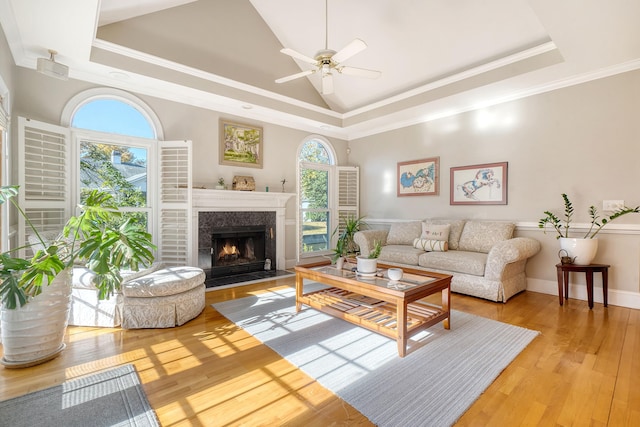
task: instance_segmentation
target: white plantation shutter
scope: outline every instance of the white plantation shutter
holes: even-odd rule
[[[345,218],[352,217],[359,218],[359,167],[353,166],[337,166],[336,168],[338,177],[337,182],[337,196],[338,202],[337,206],[338,220],[338,235],[342,232]]]
[[[70,192],[71,185],[70,173],[71,169],[70,156],[69,129],[20,117],[18,123],[18,182],[20,186],[19,195],[19,203],[38,231],[61,230],[70,214]],[[18,230],[18,239],[19,246],[23,246],[27,240],[28,235],[32,233],[23,218],[19,215]]]
[[[191,145],[191,141],[159,141],[159,174],[160,178],[159,199],[158,256],[159,260],[170,266],[188,265],[191,259],[192,237],[192,202]]]

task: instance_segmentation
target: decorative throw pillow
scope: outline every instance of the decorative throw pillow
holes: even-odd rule
[[[421,230],[421,221],[412,221],[410,222],[403,222],[393,223],[391,226],[387,237],[386,244],[391,245],[412,245],[414,239],[420,236]]]
[[[444,241],[448,241],[449,238],[450,226],[449,224],[444,225],[430,224],[422,222],[422,232],[420,236],[421,239],[432,240]]]
[[[458,249],[459,241],[465,224],[465,220],[441,219],[426,219],[423,221],[427,224],[448,225],[452,226],[451,227],[448,241],[450,250],[454,250]]]
[[[416,238],[414,241],[413,246],[417,249],[421,249],[425,251],[448,251],[448,243],[447,241]]]

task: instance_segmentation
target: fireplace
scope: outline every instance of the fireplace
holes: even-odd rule
[[[221,277],[241,275],[253,272],[264,271],[266,259],[270,260],[272,270],[278,269],[274,262],[277,258],[276,237],[276,212],[262,211],[226,211],[204,212],[200,211],[198,215],[198,266],[204,270],[207,276],[207,287],[214,277],[218,283]]]
[[[191,262],[204,270],[207,275],[206,283],[207,287],[223,286],[229,283],[236,283],[233,279],[246,276],[260,276],[268,272],[264,270],[247,273],[241,273],[222,276],[212,277],[211,273],[212,263],[212,253],[216,252],[212,247],[212,230],[228,229],[240,226],[261,226],[265,231],[265,247],[264,260],[271,259],[271,268],[269,272],[274,274],[281,272],[286,268],[285,249],[285,220],[288,201],[296,195],[289,193],[200,189],[193,188],[193,241]]]
[[[267,239],[267,229],[265,225],[257,226],[240,226],[220,228],[215,228],[211,230],[211,268],[210,273],[211,277],[225,276],[262,270],[265,268],[265,243]]]

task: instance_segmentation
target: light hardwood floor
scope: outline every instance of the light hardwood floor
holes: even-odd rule
[[[68,327],[67,349],[61,356],[40,366],[17,370],[0,368],[0,400],[52,386],[67,380],[126,363],[134,364],[141,377],[147,395],[163,426],[279,425],[330,426],[372,425],[365,417],[216,312],[210,303],[253,295],[267,289],[294,285],[293,277],[207,293],[207,306],[200,316],[179,328],[150,330]],[[456,426],[640,426],[640,311],[613,306],[606,308],[596,303],[593,310],[588,309],[586,301],[570,300],[561,308],[554,296],[525,291],[503,304],[452,294],[452,308],[540,331],[540,335],[520,354],[462,417]]]

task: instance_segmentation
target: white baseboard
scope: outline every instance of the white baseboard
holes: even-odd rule
[[[608,304],[635,309],[640,309],[640,293],[619,290],[613,289],[609,289],[608,294]],[[527,290],[542,293],[558,296],[558,285],[556,281],[551,281],[539,279],[527,278]],[[587,301],[587,292],[585,284],[569,284],[569,298]],[[594,302],[602,303],[603,299],[602,286],[594,286]]]

